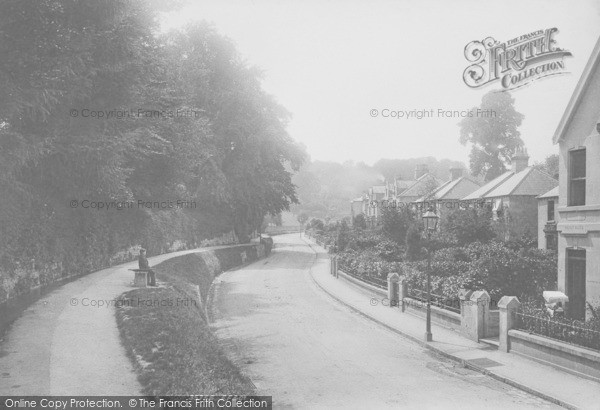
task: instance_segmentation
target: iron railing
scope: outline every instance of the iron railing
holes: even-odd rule
[[[457,313],[460,313],[460,302],[457,300],[450,299],[446,296],[441,295],[433,293],[431,293],[431,302],[432,306],[434,306]],[[408,290],[408,295],[412,298],[417,300],[425,304],[427,303],[427,291],[425,290],[410,287]]]
[[[354,278],[364,282],[382,289],[387,290],[387,280],[371,276],[364,276],[356,274],[351,272],[351,270],[346,268],[346,266],[341,263],[338,264],[338,269],[343,271],[346,274]]]
[[[514,311],[514,324],[516,329],[542,336],[558,340],[571,344],[595,350],[600,351],[600,331],[559,321],[532,315],[524,313],[520,311]]]

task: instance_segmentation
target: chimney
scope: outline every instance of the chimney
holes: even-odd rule
[[[453,181],[458,179],[462,177],[463,175],[463,170],[462,168],[454,167],[452,168],[450,168],[450,180]]]
[[[417,164],[415,168],[415,172],[414,179],[416,180],[418,179],[429,172],[427,164]]]
[[[522,171],[529,166],[528,165],[529,157],[526,148],[517,148],[517,149],[511,161],[511,170],[514,174]]]

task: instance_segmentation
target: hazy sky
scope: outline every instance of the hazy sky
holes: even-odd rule
[[[292,1],[278,0],[229,1],[193,1],[180,11],[166,15],[162,23],[165,28],[180,26],[191,20],[211,20],[220,32],[233,40],[244,57],[250,64],[261,67],[265,73],[264,88],[294,115],[288,129],[291,136],[305,145],[312,159],[342,162],[347,160],[362,161],[371,164],[381,158],[405,158],[427,156],[455,159],[468,163],[468,148],[458,143],[460,118],[403,119],[371,117],[370,110],[399,110],[466,110],[479,104],[484,93],[500,87],[498,83],[478,89],[467,88],[462,78],[463,71],[469,64],[463,54],[467,43],[491,36],[501,42],[542,29],[556,27],[560,30],[555,36],[558,46],[572,52],[573,57],[565,59],[567,74],[539,80],[512,92],[517,110],[526,115],[520,130],[533,162],[558,151],[550,140],[600,33],[600,0],[445,1],[313,0]]]

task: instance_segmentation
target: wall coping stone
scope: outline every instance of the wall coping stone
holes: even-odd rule
[[[598,363],[600,366],[600,353],[593,350],[546,337],[528,333],[521,330],[512,329],[508,331],[509,336],[527,341],[532,343],[537,344],[579,357]]]

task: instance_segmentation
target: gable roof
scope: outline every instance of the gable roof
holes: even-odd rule
[[[397,196],[402,197],[420,197],[424,195],[423,190],[428,188],[426,184],[430,181],[434,181],[436,188],[441,184],[441,181],[437,179],[434,175],[430,173],[426,173],[420,177],[408,188],[402,192]]]
[[[511,177],[507,179],[491,191],[483,196],[486,198],[522,195],[532,196],[537,196],[544,193],[558,185],[558,181],[553,178],[549,175],[532,167],[529,167],[517,173],[511,173]]]
[[[386,186],[372,186],[371,188],[371,192],[375,194],[385,194],[386,192]]]
[[[580,104],[592,78],[592,74],[599,68],[600,62],[600,38],[599,38],[585,67],[562,117],[554,134],[553,139],[554,145],[563,139],[565,134],[575,115],[575,112]]]
[[[480,186],[480,183],[468,177],[464,176],[453,180],[447,181],[430,194],[420,198],[415,202],[424,202],[431,199],[440,200],[460,200],[467,194],[472,192]]]
[[[497,187],[511,176],[514,174],[510,171],[504,173],[485,184],[480,188],[476,190],[470,194],[464,197],[463,200],[474,200],[482,198],[488,193]]]
[[[538,196],[537,198],[540,199],[552,198],[556,197],[556,199],[559,195],[559,186],[556,186],[556,187],[547,192],[543,194]]]
[[[394,182],[396,189],[396,193],[399,194],[408,189],[411,185],[415,183],[415,180],[395,180]]]

